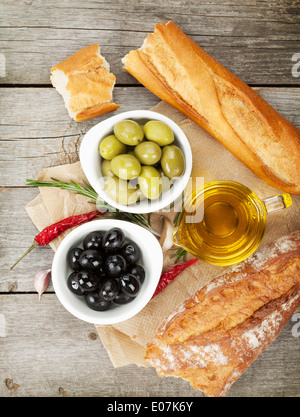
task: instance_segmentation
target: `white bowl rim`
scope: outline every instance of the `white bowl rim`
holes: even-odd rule
[[[93,324],[106,325],[119,323],[132,317],[142,310],[151,299],[155,291],[161,275],[163,264],[163,253],[158,240],[152,233],[143,227],[130,222],[116,219],[99,219],[83,224],[74,229],[63,239],[55,253],[52,264],[52,285],[59,300],[66,310],[76,317],[82,320]],[[130,229],[130,235],[135,237],[136,242],[140,247],[142,254],[145,253],[145,245],[141,248],[141,242],[145,242],[148,238],[149,253],[154,257],[155,262],[150,262],[152,269],[151,276],[147,276],[141,288],[141,293],[130,303],[102,312],[93,310],[84,304],[84,310],[80,311],[70,302],[76,295],[71,292],[67,286],[67,276],[61,272],[59,272],[61,259],[63,256],[66,263],[66,255],[68,251],[75,243],[71,244],[77,239],[81,239],[90,232],[96,230],[108,230],[113,227],[120,227],[124,232],[126,238],[134,240],[134,238],[127,235]],[[64,279],[60,279],[62,274],[64,275]],[[147,286],[145,289],[145,282],[147,282]],[[118,315],[119,310],[122,314]],[[120,308],[123,308],[123,313]]]
[[[172,120],[166,116],[154,111],[148,110],[132,110],[117,114],[102,121],[91,128],[83,137],[80,147],[79,155],[82,168],[89,182],[101,199],[105,201],[113,207],[126,212],[135,213],[147,213],[160,210],[169,206],[181,195],[188,183],[191,175],[192,167],[192,152],[190,144],[185,134],[179,126]],[[161,197],[156,200],[149,201],[143,205],[143,201],[139,204],[124,205],[116,202],[107,195],[99,179],[103,176],[98,177],[94,172],[94,165],[91,161],[89,150],[91,143],[96,142],[98,150],[99,142],[106,134],[99,134],[100,131],[110,128],[119,121],[130,118],[133,119],[150,119],[159,120],[169,125],[173,131],[177,141],[180,142],[180,146],[185,158],[185,170],[181,177],[176,180],[172,188]]]

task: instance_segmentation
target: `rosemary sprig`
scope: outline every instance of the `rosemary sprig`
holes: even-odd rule
[[[176,252],[172,255],[169,257],[174,258],[175,258],[175,263],[178,263],[181,258],[184,263],[186,261],[186,257],[187,253],[185,249],[181,248],[175,248],[170,250],[176,250]]]
[[[74,181],[67,182],[56,179],[51,177],[51,181],[43,181],[28,179],[26,179],[26,185],[30,186],[39,187],[53,187],[75,192],[77,194],[79,194],[91,199],[90,203],[95,204],[97,203],[97,210],[106,210],[109,214],[105,217],[115,218],[132,222],[139,225],[144,227],[150,231],[157,236],[161,236],[155,231],[154,231],[149,223],[142,214],[136,213],[132,213],[124,212],[118,209],[116,209],[103,200],[99,200],[97,192],[87,183],[83,180],[83,186]]]
[[[181,214],[181,212],[177,212],[174,218],[174,222],[173,220],[174,224],[175,228],[178,224],[179,219]]]
[[[97,201],[98,195],[92,187],[84,181],[83,180],[84,186],[79,185],[77,182],[73,181],[67,182],[56,179],[51,177],[52,181],[43,181],[28,179],[26,179],[26,185],[30,186],[41,187],[54,187],[75,192],[76,194],[80,194],[92,199],[94,204]]]

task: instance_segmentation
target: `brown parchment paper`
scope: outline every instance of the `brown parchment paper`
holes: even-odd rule
[[[146,344],[150,341],[161,322],[177,305],[214,277],[223,272],[224,268],[207,264],[199,260],[198,262],[183,272],[162,292],[149,302],[147,306],[136,316],[124,322],[115,325],[103,326],[96,325],[97,331],[102,342],[106,349],[114,367],[118,367],[130,364],[135,364],[139,366],[149,366],[143,358]],[[162,101],[152,109],[172,119],[182,128],[189,140],[192,148],[193,158],[193,165],[192,176],[204,177],[205,182],[216,180],[231,180],[241,182],[253,190],[262,199],[278,194],[280,191],[269,186],[256,176],[211,136],[200,127],[181,113]],[[87,198],[68,191],[52,188],[40,188],[38,196],[26,206],[27,213],[40,231],[46,226],[71,215],[84,213],[94,209]],[[293,203],[292,207],[269,215],[267,221],[267,227],[262,246],[267,244],[282,236],[300,228],[300,196],[292,196]],[[39,175],[39,180],[48,180],[52,177],[66,181],[74,180],[80,182],[86,179],[79,162],[73,164],[54,167],[43,170]],[[154,213],[150,221],[154,229],[161,232],[162,224],[161,214],[172,218],[174,213],[164,213]],[[168,251],[164,257],[164,269],[170,267],[174,261],[169,257],[172,252]],[[69,230],[52,242],[51,247],[55,251]]]

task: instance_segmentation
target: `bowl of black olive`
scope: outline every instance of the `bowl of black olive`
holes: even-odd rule
[[[54,289],[58,298],[64,307],[77,318],[95,324],[114,324],[128,319],[140,312],[152,298],[160,278],[163,264],[163,256],[161,247],[157,239],[151,232],[140,226],[126,221],[111,219],[95,220],[77,227],[66,236],[59,246],[54,256],[52,267],[52,280]]]

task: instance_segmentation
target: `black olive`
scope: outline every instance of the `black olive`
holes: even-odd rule
[[[117,254],[113,254],[113,255],[108,256],[105,261],[105,269],[110,277],[115,278],[119,277],[126,271],[127,265],[125,260],[122,256]]]
[[[101,298],[108,301],[112,301],[118,294],[120,292],[120,288],[117,282],[117,281],[112,278],[108,279],[107,279],[100,284],[99,290],[99,294]]]
[[[104,234],[102,245],[103,249],[111,251],[115,251],[119,250],[122,246],[124,242],[125,237],[123,231],[119,228],[111,228]]]
[[[88,292],[85,297],[85,300],[88,306],[92,309],[98,311],[105,311],[109,309],[111,305],[111,301],[105,300],[101,298],[98,292]]]
[[[128,239],[126,240],[123,231],[117,227],[113,227],[105,232],[98,230],[90,233],[86,235],[83,241],[83,249],[79,247],[72,248],[67,255],[67,264],[74,271],[67,277],[67,285],[71,292],[80,296],[84,296],[87,305],[92,309],[98,311],[103,311],[108,310],[115,302],[115,306],[129,303],[138,295],[141,285],[145,279],[145,270],[141,265],[137,264],[141,259],[141,253],[140,249],[136,243]]]
[[[100,267],[98,266],[102,266],[103,260],[101,253],[99,251],[92,249],[87,249],[89,250],[84,250],[81,254],[79,260],[81,267],[85,269],[89,269],[95,271]]]
[[[121,291],[114,299],[113,301],[117,304],[121,305],[126,304],[133,300],[134,298],[127,295]]]
[[[79,271],[77,274],[78,279],[78,283],[81,289],[85,291],[95,291],[99,285],[99,281],[95,274],[90,271]]]
[[[120,282],[122,292],[127,295],[131,297],[135,297],[139,293],[140,287],[140,282],[134,275],[127,273],[121,277]]]
[[[135,276],[139,280],[141,284],[144,282],[145,276],[145,271],[143,267],[141,265],[137,264],[138,265],[131,265],[127,268],[127,272]]]
[[[76,271],[82,268],[79,262],[79,259],[83,251],[83,249],[76,247],[70,250],[67,255],[67,262],[70,268]]]
[[[74,272],[70,274],[67,280],[67,285],[68,287],[71,291],[72,292],[77,295],[82,295],[86,294],[86,291],[82,289],[79,285],[78,281],[78,277],[77,272]]]
[[[131,241],[127,243],[121,248],[120,253],[125,259],[128,265],[134,264],[138,262],[141,256],[141,252],[138,246],[133,242]]]
[[[104,265],[99,265],[95,270],[94,272],[96,276],[97,276],[99,280],[103,280],[107,275],[107,273],[105,269],[104,270]]]
[[[102,231],[93,231],[86,236],[83,241],[83,245],[84,249],[92,249],[101,250],[102,246],[102,241],[104,234],[104,232]]]

